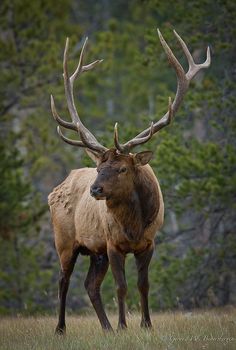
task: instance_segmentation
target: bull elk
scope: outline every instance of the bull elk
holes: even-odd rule
[[[210,51],[208,46],[206,61],[202,64],[196,64],[185,43],[179,35],[174,31],[175,36],[179,42],[188,61],[189,67],[187,74],[158,30],[159,39],[171,65],[175,70],[177,77],[177,89],[173,104],[169,98],[168,110],[160,120],[152,123],[149,127],[127,142],[123,144],[119,142],[117,123],[114,128],[114,148],[109,149],[100,144],[93,134],[83,124],[77,112],[74,101],[73,90],[74,81],[83,73],[92,69],[103,61],[97,60],[87,65],[83,65],[85,48],[87,43],[87,38],[82,48],[77,68],[70,77],[67,66],[69,40],[67,37],[64,54],[63,71],[65,92],[68,108],[71,118],[71,122],[65,121],[59,116],[56,110],[53,97],[51,95],[51,107],[53,116],[58,123],[57,131],[62,139],[69,144],[84,148],[87,153],[96,164],[96,168],[84,168],[71,171],[69,175],[49,196],[49,203],[54,231],[56,249],[59,256],[61,268],[61,275],[59,283],[59,298],[60,302],[59,317],[56,333],[61,334],[65,333],[65,313],[66,297],[70,279],[78,254],[90,255],[90,266],[85,282],[85,287],[103,329],[111,330],[112,328],[104,310],[100,294],[100,287],[110,264],[112,272],[117,288],[117,294],[119,313],[118,328],[126,328],[125,305],[125,298],[127,290],[125,274],[125,258],[127,253],[134,253],[138,274],[137,286],[141,297],[141,327],[151,327],[151,323],[148,305],[148,269],[154,248],[154,237],[163,224],[164,206],[161,190],[157,179],[152,169],[148,164],[152,156],[152,151],[145,151],[135,154],[130,151],[135,147],[145,143],[151,139],[153,135],[169,124],[180,105],[192,79],[202,68],[207,68],[210,64]],[[59,126],[77,131],[81,140],[72,140],[64,136]]]

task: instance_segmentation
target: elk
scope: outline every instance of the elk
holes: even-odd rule
[[[54,231],[56,249],[60,260],[61,272],[59,283],[59,299],[60,303],[58,323],[56,329],[56,334],[64,334],[66,329],[65,316],[66,297],[70,279],[78,254],[90,255],[90,267],[84,285],[103,329],[113,330],[105,312],[100,294],[100,287],[110,264],[111,269],[116,285],[119,314],[118,329],[127,328],[125,312],[125,298],[127,291],[127,287],[125,275],[125,258],[127,253],[133,253],[136,261],[138,275],[137,284],[141,300],[141,327],[152,327],[148,304],[148,293],[149,289],[148,272],[149,265],[154,249],[154,237],[163,224],[164,206],[161,190],[157,179],[149,163],[153,155],[151,151],[145,151],[137,153],[131,153],[132,149],[149,141],[153,135],[169,124],[180,105],[192,79],[201,69],[209,67],[211,59],[209,46],[207,50],[207,57],[205,62],[201,64],[196,64],[183,39],[174,31],[176,37],[187,59],[189,66],[187,74],[158,30],[159,39],[170,63],[174,69],[177,77],[177,89],[173,104],[169,97],[168,110],[159,121],[153,122],[149,127],[127,142],[123,144],[119,142],[117,123],[114,128],[114,148],[109,149],[99,143],[95,136],[85,127],[79,116],[74,103],[73,86],[75,80],[83,73],[92,69],[103,61],[97,60],[87,65],[83,65],[85,48],[87,43],[87,37],[82,48],[77,68],[70,77],[68,70],[68,53],[69,39],[67,38],[64,52],[63,71],[65,94],[71,122],[63,120],[58,114],[51,95],[51,107],[53,116],[58,124],[57,130],[60,136],[65,142],[75,146],[82,147],[96,164],[96,168],[84,168],[71,171],[69,175],[60,185],[55,188],[49,196],[49,203]],[[79,135],[80,140],[73,140],[66,137],[62,132],[60,126],[76,131]]]

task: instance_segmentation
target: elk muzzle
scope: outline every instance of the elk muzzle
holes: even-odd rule
[[[95,198],[98,199],[102,199],[104,197],[103,194],[103,187],[99,186],[95,184],[93,184],[90,188],[90,195]]]

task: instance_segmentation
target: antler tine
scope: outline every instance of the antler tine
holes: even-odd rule
[[[167,125],[171,123],[173,118],[173,113],[174,115],[173,111],[173,107],[171,98],[169,95],[168,104],[168,112]]]
[[[91,150],[98,152],[99,150],[97,146],[97,144],[93,143],[90,138],[89,142],[87,137],[85,133],[81,131],[81,127],[79,123],[77,123],[77,130],[80,136],[81,140],[84,145],[84,147],[86,147],[90,149]],[[108,149],[104,147],[102,150],[102,152],[104,152]],[[101,150],[100,151],[101,153]]]
[[[169,99],[169,105],[168,110],[162,118],[153,125],[153,129],[152,134],[157,132],[170,123],[174,115],[177,111],[182,101],[184,96],[188,90],[189,84],[193,77],[203,68],[209,67],[211,60],[209,46],[207,52],[207,57],[205,62],[201,64],[196,64],[185,43],[182,38],[178,35],[175,30],[174,33],[180,44],[188,61],[189,65],[189,69],[186,75],[183,68],[175,56],[163,37],[158,28],[157,30],[160,41],[163,48],[171,65],[175,70],[177,77],[177,89],[175,97],[173,103],[173,105]],[[122,145],[119,147],[127,152],[128,147],[130,151],[130,149],[135,146],[139,144],[143,143],[143,138],[148,137],[151,131],[151,126],[140,133],[133,139]]]
[[[77,131],[80,135],[82,141],[77,141],[68,139],[62,134],[59,128],[59,134],[65,142],[82,147],[86,147],[91,149],[100,153],[104,153],[107,149],[102,145],[98,142],[94,135],[84,126],[80,118],[76,109],[74,101],[73,88],[74,80],[82,73],[92,69],[99,63],[103,60],[97,60],[87,65],[83,66],[83,62],[85,49],[87,44],[88,38],[86,38],[81,51],[80,55],[79,62],[75,71],[70,78],[68,71],[68,58],[69,40],[67,37],[64,51],[63,66],[63,72],[65,92],[67,103],[68,108],[72,121],[73,122],[67,122],[61,119],[58,114],[56,110],[54,102],[53,97],[51,97],[51,103],[52,113],[57,122],[63,127]]]
[[[124,150],[122,146],[121,144],[120,146],[118,135],[118,124],[116,121],[114,128],[114,144],[117,150],[121,152],[121,154]]]
[[[105,152],[107,149],[98,142],[94,136],[83,124],[80,119],[75,106],[73,92],[73,83],[75,78],[79,76],[79,74],[83,72],[83,65],[82,67],[84,52],[87,42],[87,37],[82,48],[78,65],[73,75],[69,78],[67,62],[68,60],[68,55],[69,39],[67,38],[65,47],[64,56],[63,66],[64,72],[64,81],[66,98],[69,111],[74,124],[78,127],[79,124],[79,129],[80,135],[83,135],[83,139],[86,140],[86,144],[91,146],[90,148],[99,152]]]
[[[129,153],[130,149],[138,145],[146,143],[152,136],[154,132],[154,123],[152,122],[150,127],[150,131],[148,135],[142,138],[138,139],[135,138],[123,145],[120,144],[118,138],[118,127],[117,129],[118,123],[115,124],[114,131],[114,143],[117,150],[121,153]]]
[[[173,31],[181,46],[186,57],[188,61],[189,67],[189,69],[194,67],[195,65],[193,58],[189,50],[188,49],[187,45],[185,43],[179,35],[174,29]]]
[[[73,82],[82,71],[84,55],[84,52],[87,45],[88,39],[88,38],[87,36],[82,47],[79,60],[78,65],[74,73],[71,77],[71,83],[73,83]]]
[[[159,29],[157,29],[158,34],[160,41],[161,44],[163,48],[166,53],[168,59],[170,63],[174,68],[176,72],[177,77],[182,79],[186,79],[184,70],[183,68],[175,56],[165,40],[162,35]]]
[[[134,139],[129,142],[127,146],[128,146],[129,149],[136,146],[137,145],[143,144],[147,142],[149,140],[150,140],[154,133],[154,124],[155,123],[151,122],[150,130],[148,135],[138,139]]]
[[[96,65],[104,61],[102,60],[104,59],[96,60],[89,64],[84,66],[83,64],[84,54],[87,44],[88,40],[88,37],[86,37],[81,51],[78,65],[75,71],[71,77],[70,78],[71,83],[73,84],[74,80],[82,73],[89,70],[93,69]]]
[[[69,144],[72,145],[82,147],[86,147],[86,146],[82,141],[69,139],[70,138],[65,137],[61,131],[60,126],[57,126],[57,131],[59,135],[63,140],[64,141]]]
[[[77,128],[73,123],[65,121],[58,115],[55,105],[53,96],[51,94],[51,110],[54,118],[58,123],[59,124],[64,127],[68,129],[74,130],[77,131]]]
[[[158,132],[157,127],[155,131],[154,130],[155,125],[153,121],[150,127],[148,128],[149,132],[146,136],[140,137],[136,137],[126,143],[122,145],[120,144],[118,140],[118,136],[117,123],[115,124],[114,133],[114,139],[115,147],[122,153],[129,153],[130,149],[134,147],[145,143],[150,140],[154,133]],[[161,121],[163,122],[159,124],[159,130],[165,126],[169,125],[171,122],[173,118],[173,107],[171,99],[171,97],[169,97],[168,102],[168,111],[166,114],[166,118]]]
[[[189,67],[189,69],[186,75],[186,79],[190,81],[198,72],[200,70],[203,68],[207,68],[210,66],[211,60],[210,49],[208,45],[207,52],[207,57],[204,63],[200,64],[196,64],[193,59],[193,58],[188,49],[187,46],[183,40],[175,30],[173,31],[181,46],[186,57],[188,61]]]

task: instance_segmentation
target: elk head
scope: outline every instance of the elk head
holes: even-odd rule
[[[92,186],[91,185],[90,194],[97,199],[112,199],[119,200],[120,198],[124,198],[124,194],[129,197],[130,194],[133,193],[135,181],[135,176],[137,172],[138,167],[142,166],[148,163],[152,156],[152,151],[146,151],[135,154],[130,154],[128,155],[120,153],[115,149],[111,149],[106,152],[100,159],[97,165],[97,170],[98,174],[96,180]]]
[[[152,152],[148,151],[135,154],[130,153],[133,148],[137,146],[145,143],[151,139],[153,135],[169,124],[180,105],[192,79],[201,69],[209,67],[211,59],[209,46],[207,50],[207,57],[205,62],[201,64],[196,64],[185,43],[179,35],[174,31],[175,36],[179,42],[188,61],[189,67],[187,74],[164,39],[159,30],[158,31],[159,39],[170,63],[174,69],[177,77],[177,89],[173,104],[169,96],[168,110],[159,121],[152,122],[150,127],[149,127],[127,142],[123,144],[119,142],[117,122],[114,128],[114,149],[108,149],[98,142],[96,138],[83,124],[79,116],[74,103],[73,86],[75,79],[83,73],[92,69],[103,60],[97,60],[87,65],[83,65],[85,47],[88,41],[87,37],[82,48],[77,68],[73,74],[69,76],[67,64],[69,39],[67,38],[64,52],[63,71],[65,92],[68,108],[71,118],[71,123],[61,119],[56,110],[53,97],[51,95],[51,104],[52,114],[59,125],[57,128],[58,133],[63,140],[69,144],[84,148],[92,159],[96,162],[97,166],[98,175],[95,182],[91,187],[91,195],[98,199],[108,199],[112,197],[119,197],[121,190],[123,194],[131,190],[134,183],[134,179],[139,167],[147,164],[151,160]],[[65,137],[61,131],[60,126],[77,132],[80,136],[80,140],[72,140]]]

